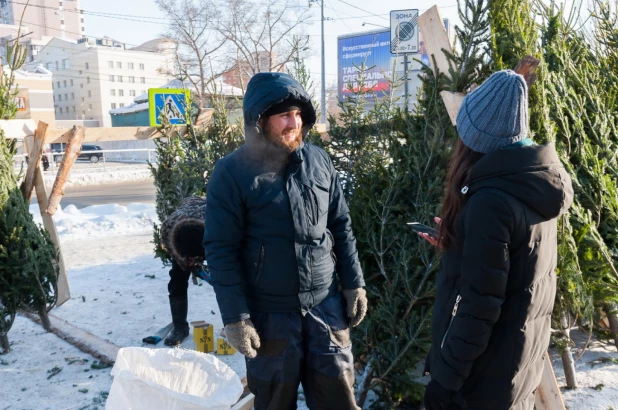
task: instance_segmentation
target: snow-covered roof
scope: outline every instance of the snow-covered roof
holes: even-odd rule
[[[148,110],[148,93],[144,93],[134,98],[134,103],[127,106],[108,111],[113,115],[134,113],[139,111]],[[225,83],[220,79],[218,79],[213,82],[211,82],[207,88],[210,91],[215,92],[219,95],[227,96],[242,97],[243,93],[241,89]],[[192,91],[196,90],[192,83],[186,80],[182,81],[178,79],[175,79],[158,88],[165,89],[187,89]]]
[[[133,103],[127,106],[126,106],[119,108],[110,110],[109,113],[113,115],[124,114],[137,113],[135,112],[147,111],[149,108],[149,104],[146,100],[146,102],[140,103]]]
[[[20,69],[16,70],[15,73],[16,78],[52,78],[53,73],[37,62],[27,64],[23,65]],[[10,72],[10,68],[6,64],[3,68],[6,73]]]

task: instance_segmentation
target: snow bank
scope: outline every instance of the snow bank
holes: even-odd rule
[[[133,203],[126,206],[121,206],[116,204],[96,205],[87,207],[80,210],[73,205],[68,205],[63,210],[60,206],[54,217],[59,236],[71,239],[95,236],[103,236],[129,234],[146,230],[152,230],[153,223],[159,223],[154,204],[145,204]],[[39,207],[36,203],[30,206],[30,212],[36,222],[42,223]]]
[[[100,168],[93,170],[86,171],[76,170],[71,171],[64,187],[73,186],[96,185],[101,184],[126,182],[147,180],[152,178],[152,174],[145,164],[139,167],[126,169],[116,169],[112,168],[106,169]],[[46,186],[51,189],[56,177],[56,173],[46,173],[44,177]]]

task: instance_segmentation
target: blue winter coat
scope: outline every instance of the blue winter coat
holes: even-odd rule
[[[256,128],[260,115],[273,105],[290,98],[303,102],[303,136],[307,133],[315,121],[315,111],[307,94],[299,84],[286,73],[262,73],[254,76],[248,85],[244,103],[246,144],[218,162],[208,184],[204,246],[214,288],[224,324],[234,323],[249,318],[250,312],[306,312],[330,295],[338,292],[338,278],[342,288],[353,289],[364,285],[348,209],[335,169],[327,153],[318,147],[303,143],[294,153],[283,152],[270,144]]]

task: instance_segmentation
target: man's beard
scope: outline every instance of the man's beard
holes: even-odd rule
[[[296,129],[292,131],[295,133],[295,138],[292,140],[288,140],[283,136],[287,134],[292,130],[286,129],[279,135],[275,135],[271,128],[267,125],[264,130],[264,133],[268,141],[275,146],[279,148],[283,149],[289,153],[294,151],[301,145],[302,141],[302,129]]]

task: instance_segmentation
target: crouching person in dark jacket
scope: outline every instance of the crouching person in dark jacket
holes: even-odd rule
[[[172,318],[173,329],[164,342],[167,346],[180,345],[189,334],[189,325],[187,320],[188,308],[188,285],[192,272],[204,279],[208,280],[204,275],[204,250],[200,243],[204,233],[204,215],[206,202],[205,198],[193,196],[184,199],[179,206],[161,225],[160,235],[162,246],[172,256],[172,267],[169,272],[170,278],[168,285],[170,309]]]
[[[427,410],[457,409],[481,410],[530,410],[534,408],[535,392],[540,382],[550,337],[550,322],[556,289],[557,233],[557,218],[570,207],[574,196],[571,182],[552,145],[537,146],[528,137],[528,99],[527,86],[522,76],[508,70],[496,73],[464,99],[457,118],[458,142],[451,162],[438,239],[432,239],[426,234],[419,234],[444,249],[437,285],[437,294],[432,322],[432,344],[425,371],[432,376],[424,395]]]
[[[298,82],[284,73],[259,73],[250,80],[244,99],[245,145],[218,162],[208,184],[204,244],[212,281],[224,324],[227,341],[246,357],[248,386],[255,396],[255,409],[296,409],[298,387],[301,382],[310,409],[357,409],[353,392],[354,375],[349,326],[357,326],[365,315],[367,307],[363,280],[348,210],[334,166],[325,151],[302,141],[317,118],[309,96]]]

